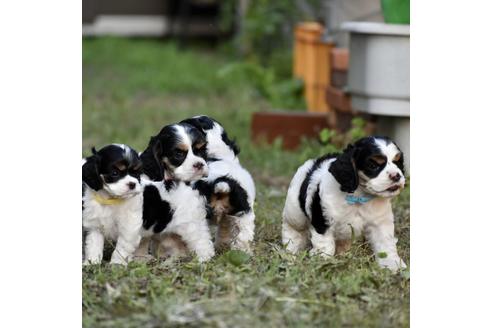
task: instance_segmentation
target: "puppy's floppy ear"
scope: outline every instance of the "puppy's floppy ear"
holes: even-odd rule
[[[94,147],[92,149],[93,156],[88,157],[86,161],[82,167],[82,178],[85,183],[92,189],[97,191],[101,189],[103,185],[103,182],[99,174],[99,170],[100,158],[97,153]]]
[[[156,181],[162,181],[164,178],[164,169],[161,161],[163,152],[161,143],[157,136],[151,137],[151,139],[148,146],[145,150],[140,156],[143,164],[143,171],[151,180]]]
[[[341,185],[340,190],[344,192],[352,193],[356,190],[359,184],[359,179],[357,171],[355,164],[355,157],[357,149],[353,145],[349,145],[337,159],[330,165],[329,171],[335,178],[340,185]]]

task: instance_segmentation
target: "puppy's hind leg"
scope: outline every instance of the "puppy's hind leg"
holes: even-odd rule
[[[252,210],[240,216],[235,216],[231,217],[234,223],[236,235],[233,236],[231,244],[231,249],[240,250],[250,254],[252,253],[251,248],[251,244],[253,240],[254,236],[255,222],[255,215]]]
[[[230,216],[225,214],[221,214],[221,216],[218,220],[217,230],[216,231],[215,244],[215,248],[219,251],[225,250],[230,248],[233,237],[233,234],[237,234],[236,228],[233,223]]]
[[[306,249],[308,245],[309,233],[307,229],[303,230],[299,230],[294,227],[284,220],[282,223],[282,242],[285,247],[287,251],[295,254],[301,251]]]
[[[178,234],[163,234],[158,242],[156,246],[156,258],[168,258],[172,257],[177,258],[182,257],[186,255],[188,250],[186,245]]]
[[[134,259],[138,261],[144,261],[148,260],[152,258],[152,256],[149,252],[149,247],[151,239],[151,237],[143,237],[141,240],[139,245],[134,254]]]

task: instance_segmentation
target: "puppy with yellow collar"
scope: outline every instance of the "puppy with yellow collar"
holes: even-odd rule
[[[140,242],[140,231],[142,224],[142,212],[143,196],[140,178],[142,171],[142,164],[136,151],[125,145],[113,144],[104,147],[98,151],[92,149],[92,156],[86,158],[82,168],[83,190],[83,210],[82,214],[83,228],[87,232],[85,240],[85,255],[84,264],[99,264],[102,259],[105,239],[111,239],[117,243],[111,257],[111,263],[126,265],[132,258],[133,254]]]

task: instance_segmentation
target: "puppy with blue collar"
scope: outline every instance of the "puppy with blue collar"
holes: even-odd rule
[[[311,245],[311,254],[319,254],[325,256],[331,256],[350,247],[352,232],[357,236],[363,234],[371,245],[379,265],[394,271],[407,267],[398,254],[396,246],[397,240],[394,236],[394,220],[391,199],[399,194],[405,184],[403,161],[403,154],[395,143],[387,137],[371,136],[359,140],[345,149],[342,154],[329,154],[317,159],[310,159],[298,169],[290,184],[283,212],[282,233],[282,241],[288,251],[296,253]]]

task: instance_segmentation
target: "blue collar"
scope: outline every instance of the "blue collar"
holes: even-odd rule
[[[355,196],[351,194],[347,194],[345,198],[348,204],[351,205],[360,204],[364,204],[373,199],[375,197],[373,196]]]

